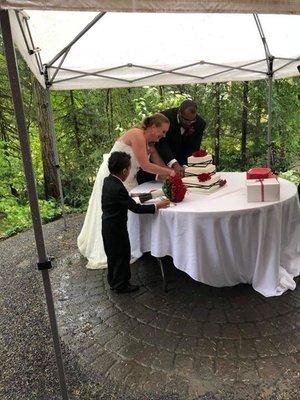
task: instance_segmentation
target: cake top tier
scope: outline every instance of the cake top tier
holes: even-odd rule
[[[196,152],[195,152],[190,156],[188,158],[188,165],[191,166],[205,166],[212,163],[212,155],[207,153],[205,150],[200,150]]]

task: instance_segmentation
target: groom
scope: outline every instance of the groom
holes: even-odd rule
[[[197,106],[195,102],[191,100],[184,100],[179,107],[165,110],[160,113],[164,114],[170,121],[170,126],[165,138],[160,139],[155,145],[158,152],[165,164],[174,169],[177,175],[184,177],[184,168],[183,166],[187,164],[187,158],[200,148],[201,143],[206,123],[202,117],[197,112]],[[151,180],[155,180],[155,175],[140,170],[137,175],[137,180],[139,184]]]

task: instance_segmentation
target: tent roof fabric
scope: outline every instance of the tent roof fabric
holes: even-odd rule
[[[179,12],[226,13],[249,13],[253,12],[258,13],[296,14],[300,14],[300,4],[299,0],[203,0],[199,1],[193,0],[117,0],[47,0],[29,0],[25,1],[19,0],[0,0],[0,8],[21,9],[66,10],[81,11],[107,11],[130,12]]]
[[[109,13],[53,11],[36,11],[26,10],[26,13],[10,10],[10,16],[14,41],[31,69],[42,85],[46,85],[42,73],[43,65],[48,64],[47,72],[52,90],[124,87],[155,85],[200,83],[236,80],[253,80],[266,78],[268,73],[268,54],[275,57],[273,64],[275,78],[290,77],[298,74],[297,67],[300,62],[299,38],[300,34],[300,16],[274,15],[260,15],[259,20],[267,45],[265,50],[254,14],[208,14],[196,13],[192,14],[170,13]],[[65,53],[61,52],[89,23],[91,27]],[[60,51],[62,56],[51,62]]]

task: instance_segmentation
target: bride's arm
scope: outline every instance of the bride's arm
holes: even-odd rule
[[[164,176],[168,176],[174,173],[172,169],[154,164],[149,161],[147,152],[146,141],[144,136],[141,130],[137,129],[131,133],[130,137],[131,145],[132,149],[139,164],[142,169],[147,172]]]
[[[160,156],[154,144],[151,147],[150,160],[157,165],[163,166],[166,167],[166,165]]]

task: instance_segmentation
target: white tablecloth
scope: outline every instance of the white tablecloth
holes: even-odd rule
[[[172,256],[174,265],[197,281],[218,287],[235,285],[239,283],[251,283],[255,290],[267,297],[280,295],[286,290],[295,288],[294,277],[300,274],[300,209],[296,185],[280,178],[280,201],[269,203],[247,203],[245,173],[224,173],[220,175],[228,181],[226,186],[211,194],[188,193],[183,202],[167,209],[161,210],[153,216],[149,214],[140,215],[129,212],[128,227],[133,257],[139,257],[145,252],[150,251],[155,257]],[[134,188],[132,192],[144,192],[161,187],[160,183],[150,182]]]

